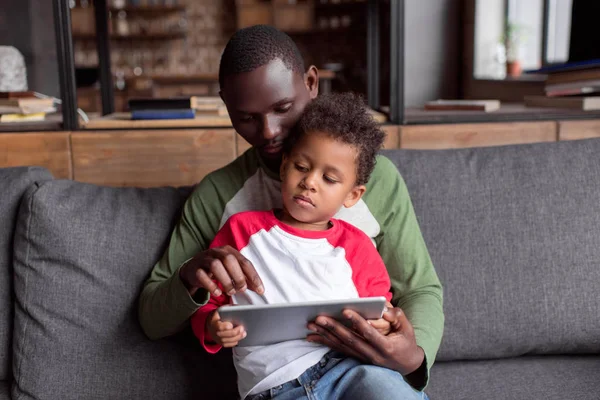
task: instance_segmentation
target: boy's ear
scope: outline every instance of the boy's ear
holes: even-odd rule
[[[319,76],[318,69],[312,64],[307,70],[304,75],[304,81],[307,88],[309,92],[310,98],[313,99],[317,97],[319,88]]]
[[[285,152],[282,156],[282,160],[280,168],[280,180],[284,181],[283,180],[283,177],[285,173],[285,171],[287,167],[288,155],[286,155]]]
[[[364,185],[356,185],[350,192],[347,196],[343,204],[344,207],[349,208],[355,205],[362,197],[366,190],[366,186]]]

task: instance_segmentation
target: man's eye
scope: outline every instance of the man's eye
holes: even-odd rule
[[[239,119],[240,121],[247,122],[253,120],[254,117],[251,115],[242,115],[244,116],[240,116]]]
[[[288,105],[282,106],[275,109],[275,112],[278,113],[282,114],[288,112],[292,107],[292,105],[290,104]]]
[[[298,171],[303,172],[307,172],[308,170],[309,169],[304,166],[297,164],[295,164],[295,167]]]

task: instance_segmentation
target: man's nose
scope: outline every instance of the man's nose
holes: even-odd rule
[[[266,116],[263,121],[263,130],[262,134],[264,139],[270,140],[280,135],[282,130],[281,126],[280,119],[275,117],[270,116]]]

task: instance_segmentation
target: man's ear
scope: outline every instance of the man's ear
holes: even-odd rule
[[[304,81],[307,88],[309,92],[310,98],[313,99],[317,97],[319,89],[319,76],[318,69],[312,64],[307,70],[304,75]]]
[[[344,207],[349,208],[355,205],[362,197],[366,190],[366,186],[364,185],[356,185],[350,192],[347,196],[343,204]]]

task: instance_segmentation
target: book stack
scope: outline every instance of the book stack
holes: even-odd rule
[[[591,60],[587,61],[557,65],[533,71],[528,71],[528,73],[544,74],[547,75],[545,86],[545,96],[525,96],[525,105],[531,107],[542,107],[563,108],[583,110],[600,110],[600,60]]]
[[[500,109],[501,103],[499,100],[492,99],[486,100],[450,100],[438,99],[440,100],[430,101],[425,103],[424,108],[426,110],[453,111],[477,111],[492,112]]]
[[[199,115],[228,115],[225,106],[219,97],[207,97],[194,96],[190,97],[164,98],[145,98],[129,99],[128,104],[132,120],[153,120],[176,119],[192,119]]]
[[[26,122],[37,121],[44,121],[47,113],[56,112],[53,99],[43,99],[35,97],[33,92],[0,92],[0,123]]]

